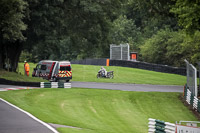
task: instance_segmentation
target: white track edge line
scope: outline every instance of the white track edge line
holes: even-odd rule
[[[0,99],[0,100],[15,108],[24,113],[33,119],[42,124],[55,133],[60,133],[52,127],[46,123],[37,118],[28,112],[16,106],[1,98]]]

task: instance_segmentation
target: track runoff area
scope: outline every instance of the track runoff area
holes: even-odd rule
[[[198,133],[200,132],[200,128],[197,127],[197,124],[200,123],[200,122],[188,121],[184,121],[176,122],[176,124],[171,123],[149,118],[149,123],[148,127],[149,127],[148,133],[152,133],[156,132],[163,133],[188,133],[186,132]],[[192,105],[196,111],[200,112],[200,108],[199,106],[199,111],[198,109],[198,105],[200,106],[200,100],[199,102],[197,98],[198,97],[197,80],[197,71],[195,67],[186,60],[185,60],[187,68],[187,83],[185,86],[185,100],[186,100],[188,104]],[[52,82],[46,83],[48,82],[41,82],[40,84],[40,88],[70,88],[72,87],[71,83],[66,83]],[[2,99],[0,99],[2,101],[17,109],[21,111],[29,116],[42,124],[48,128],[53,132],[58,132],[52,128],[48,125],[36,118],[27,112],[13,105]],[[27,89],[34,89],[35,87],[12,87],[10,88],[1,88],[0,91],[14,90]],[[184,122],[187,124],[181,125],[181,122],[184,123]],[[74,82],[75,84],[77,83],[75,82]]]
[[[199,121],[182,121],[176,122],[176,124],[171,123],[153,119],[150,118],[149,121],[149,128],[148,132],[151,133],[157,132],[162,133],[200,133],[200,129],[198,126],[200,123]],[[199,101],[198,96],[197,73],[197,69],[191,64],[186,60],[184,60],[186,64],[187,76],[187,82],[184,88],[184,99],[193,109],[199,113],[200,113],[200,99]],[[184,123],[186,124],[181,124]],[[200,67],[200,64],[199,65]]]
[[[200,123],[199,121],[180,121],[175,123],[177,124],[162,121],[150,118],[149,117],[149,121],[148,125],[149,129],[148,128],[148,133],[187,133],[200,133],[200,129],[198,126]],[[200,113],[200,101],[198,98],[198,94],[197,75],[197,69],[191,64],[186,60],[184,60],[186,64],[187,76],[187,83],[184,88],[184,98],[187,103],[196,111],[199,113]],[[199,66],[200,68],[200,63]],[[184,123],[186,124],[183,124]]]
[[[191,132],[192,133],[200,133],[200,128],[197,127],[197,124],[200,123],[200,122],[194,121],[180,121],[175,123],[171,123],[163,121],[150,118],[149,119],[149,126],[148,124],[149,129],[148,132],[151,133],[187,133]],[[185,91],[189,91],[190,93],[187,92],[185,93],[184,94],[186,100],[190,105],[194,105],[194,109],[195,109],[200,112],[200,102],[197,98],[198,94],[197,85],[197,71],[195,67],[186,60],[185,60],[187,67],[187,83],[185,87]],[[195,100],[191,99],[194,98]],[[187,95],[188,93],[188,97]],[[199,109],[198,107],[199,105]],[[186,124],[183,124],[184,123]]]
[[[0,132],[3,133],[34,133],[38,132],[43,133],[58,133],[58,131],[46,123],[37,118],[28,112],[16,106],[1,98],[0,99],[0,105],[1,115],[0,113],[1,118],[0,125],[1,125]]]

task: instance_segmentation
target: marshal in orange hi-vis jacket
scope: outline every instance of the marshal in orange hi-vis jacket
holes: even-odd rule
[[[27,76],[29,76],[29,73],[30,69],[29,65],[25,60],[24,68],[26,77]]]

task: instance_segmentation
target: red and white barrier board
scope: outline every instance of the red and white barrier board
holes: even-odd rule
[[[200,133],[200,128],[196,127],[186,126],[180,125],[176,125],[176,133]]]

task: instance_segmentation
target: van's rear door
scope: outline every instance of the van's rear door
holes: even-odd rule
[[[59,77],[71,77],[72,75],[71,64],[68,62],[63,62],[59,64],[59,68],[60,66],[59,71]]]

